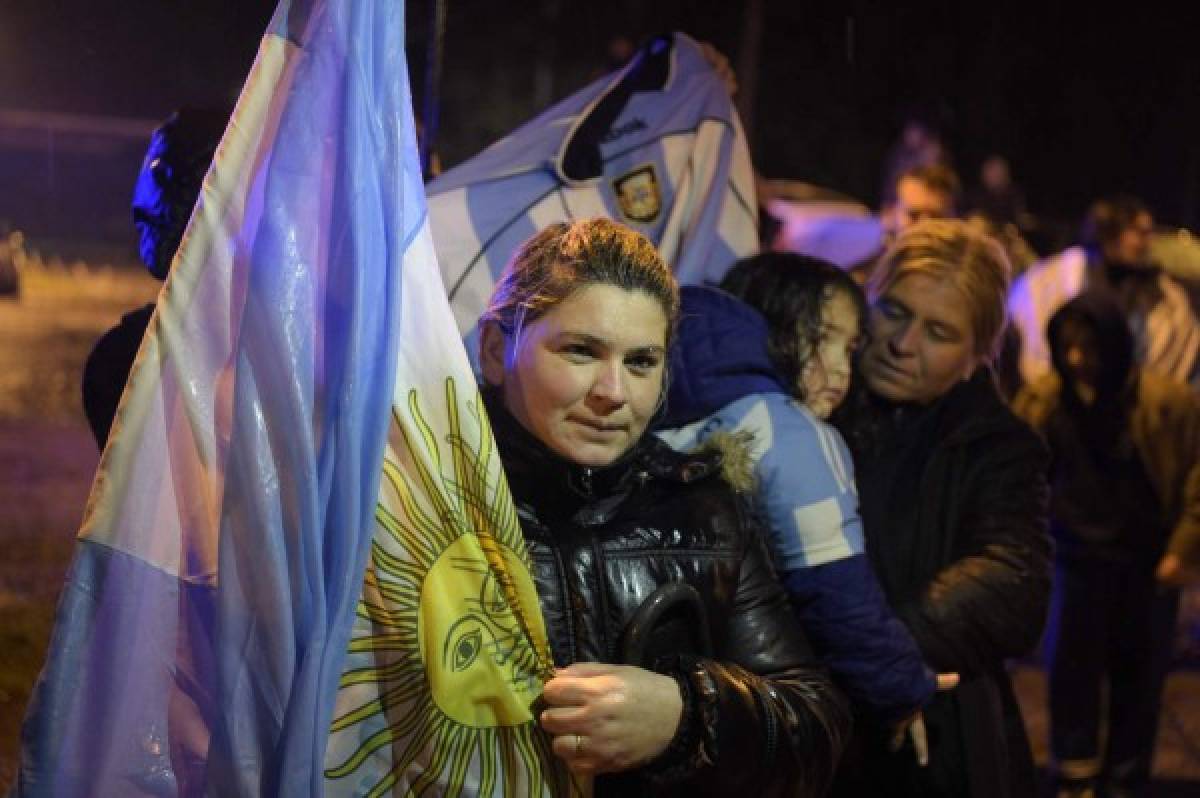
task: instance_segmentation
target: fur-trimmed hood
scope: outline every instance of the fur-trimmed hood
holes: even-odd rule
[[[757,484],[752,453],[754,442],[754,434],[747,430],[729,432],[719,431],[714,433],[689,453],[707,456],[716,453],[720,458],[721,476],[732,488],[740,493],[748,494],[754,491]]]

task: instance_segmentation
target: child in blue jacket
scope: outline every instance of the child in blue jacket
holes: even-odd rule
[[[686,286],[682,289],[680,326],[670,358],[671,385],[658,435],[678,450],[693,449],[717,432],[750,432],[756,484],[755,496],[780,573],[807,634],[849,696],[898,733],[904,731],[933,694],[940,680],[925,664],[910,633],[892,613],[866,557],[851,458],[839,433],[824,421],[846,395],[865,305],[860,289],[849,276],[824,261],[793,254],[763,254],[737,263],[720,287]],[[924,742],[915,740],[919,759],[923,757]],[[939,677],[948,686],[953,676]]]

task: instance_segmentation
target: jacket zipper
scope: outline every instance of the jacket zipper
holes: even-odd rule
[[[615,652],[614,648],[610,643],[607,626],[609,618],[608,603],[606,593],[606,586],[600,543],[593,529],[590,533],[591,544],[593,553],[598,601],[601,615],[598,627],[601,649],[604,653],[605,660],[610,661],[614,660]]]
[[[775,715],[770,688],[764,685],[755,689],[754,693],[766,720],[767,732],[767,741],[764,759],[764,770],[769,770],[773,767],[777,751],[779,731],[777,727],[778,722]],[[761,695],[764,691],[768,692],[767,696]]]
[[[565,566],[559,546],[554,544],[550,546],[554,554],[559,584],[564,603],[568,649],[568,664],[574,664],[579,658],[575,631],[574,616],[575,611],[570,589],[566,576]],[[549,538],[553,542],[553,535]]]
[[[601,548],[594,529],[589,529],[589,535],[593,556],[593,566],[596,582],[596,591],[600,614],[600,621],[597,627],[600,638],[598,642],[604,659],[610,661],[614,659],[615,653],[609,639],[607,627],[609,617],[608,604],[606,593]],[[588,501],[594,500],[593,481],[593,469],[584,467],[581,477],[582,486]]]

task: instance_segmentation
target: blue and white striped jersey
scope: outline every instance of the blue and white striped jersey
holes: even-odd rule
[[[431,225],[441,271],[459,330],[470,337],[501,270],[519,244],[550,223],[601,216],[616,219],[644,233],[655,243],[682,283],[717,282],[737,259],[757,252],[757,209],[753,172],[741,125],[727,91],[692,39],[679,33],[651,42],[629,66],[580,90],[466,162],[440,176],[427,187]],[[580,150],[588,150],[590,170],[578,168]]]
[[[781,572],[825,564],[864,552],[864,543],[852,462],[847,447],[837,430],[814,416],[802,403],[781,393],[756,393],[735,400],[712,415],[676,429],[661,430],[656,433],[673,448],[684,451],[697,447],[715,432],[749,431],[754,437],[751,453],[757,482],[754,499],[769,528],[770,542]]]

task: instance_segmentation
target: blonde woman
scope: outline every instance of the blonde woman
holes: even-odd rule
[[[1036,644],[1044,622],[1050,586],[1050,544],[1046,529],[1046,452],[1038,437],[1009,411],[996,392],[990,366],[1004,333],[1009,267],[1000,245],[957,220],[926,220],[901,233],[881,259],[868,287],[868,339],[859,358],[854,394],[835,419],[854,455],[867,552],[893,609],[909,629],[931,668],[962,674],[957,690],[936,695],[924,712],[930,743],[928,768],[917,767],[911,755],[889,752],[886,741],[860,738],[855,754],[865,766],[844,769],[842,795],[1025,796],[1035,794],[1032,757],[1004,664],[1006,658],[1025,654]]]

